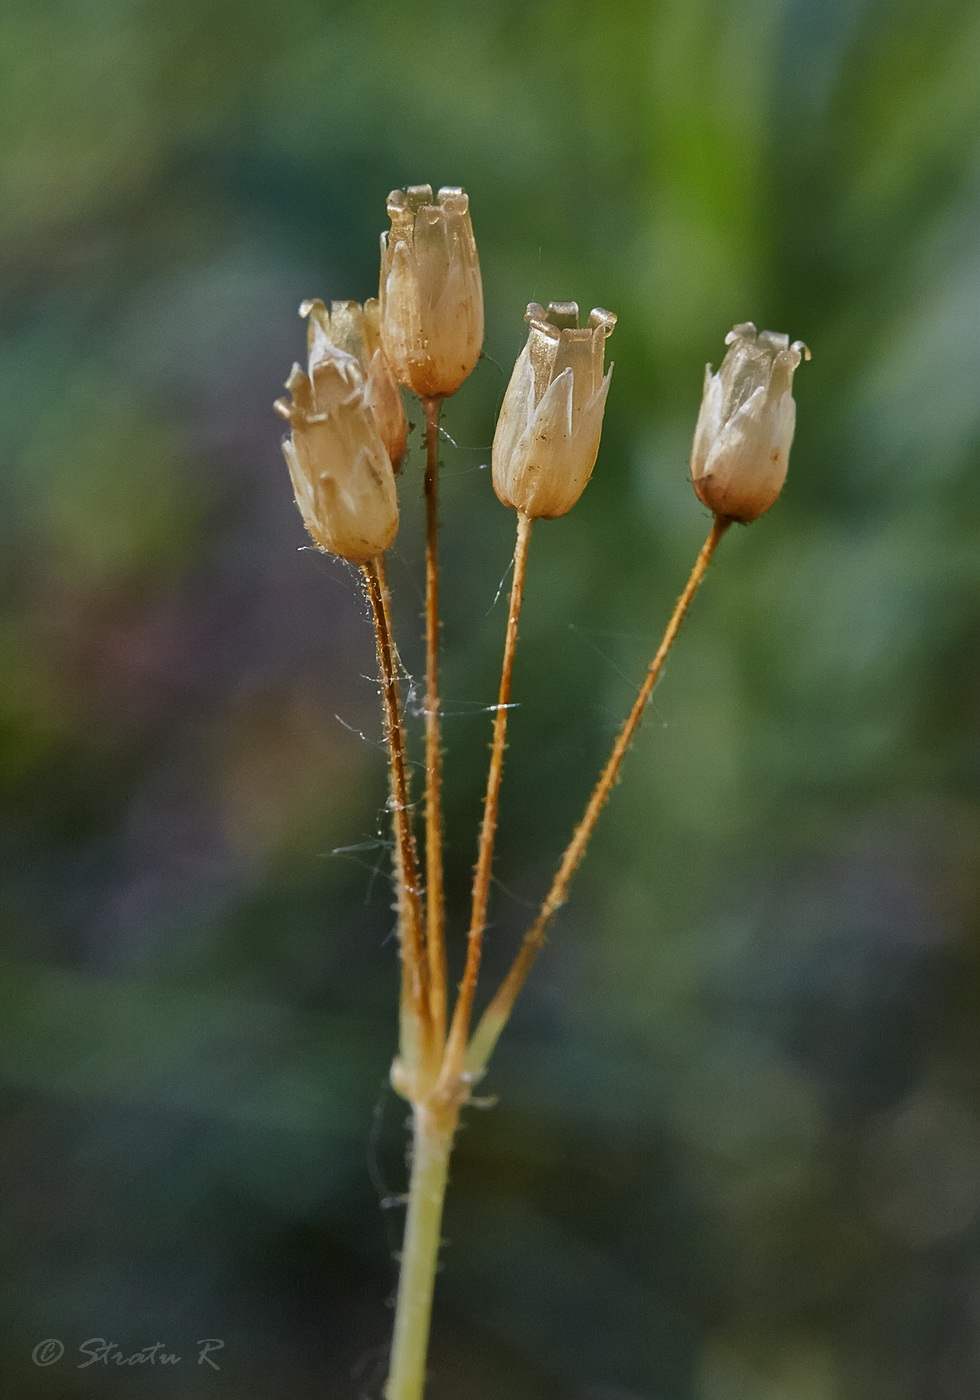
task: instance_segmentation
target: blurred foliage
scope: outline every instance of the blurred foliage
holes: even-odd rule
[[[302,344],[299,300],[373,294],[386,191],[409,182],[462,183],[470,192],[486,282],[487,356],[446,412],[444,537],[450,889],[457,926],[465,905],[504,618],[497,587],[510,562],[513,523],[488,488],[489,439],[528,301],[573,298],[617,311],[613,384],[597,476],[572,516],[536,531],[516,683],[488,974],[502,971],[583,800],[707,525],[684,475],[705,360],[719,361],[729,325],[744,318],[807,339],[814,359],[797,377],[799,424],[789,483],[772,515],[725,540],[560,924],[487,1080],[500,1105],[469,1117],[458,1147],[432,1356],[434,1400],[972,1400],[980,1384],[980,1069],[978,972],[980,727],[980,13],[970,0],[525,0],[484,4],[223,0],[8,0],[0,15],[0,648],[2,1176],[6,1248],[3,1372],[17,1397],[379,1395],[400,1218],[392,1203],[404,1184],[403,1110],[383,1087],[394,1041],[396,982],[373,651],[353,574],[304,550],[270,405]],[[421,548],[417,431],[393,573],[403,659],[417,675]],[[79,1342],[112,1339],[128,1354],[161,1340],[186,1359],[167,1374],[77,1363]],[[30,1350],[47,1336],[65,1340],[60,1364],[34,1367]],[[195,1364],[200,1337],[224,1338],[220,1373]]]

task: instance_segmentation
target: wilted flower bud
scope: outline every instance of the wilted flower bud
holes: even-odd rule
[[[531,327],[527,343],[518,359],[504,397],[492,445],[493,485],[502,502],[533,518],[556,518],[571,510],[589,481],[598,451],[604,409],[612,368],[604,375],[605,341],[615,328],[616,316],[602,309],[592,310],[587,327],[579,328],[577,303],[550,303],[547,311],[537,303],[529,304],[525,318]]]
[[[380,292],[382,343],[397,380],[425,399],[452,395],[472,371],[481,352],[483,337],[483,304],[481,279],[467,196],[461,188],[441,188],[434,204],[431,185],[392,191],[386,204],[393,228],[382,236]]]
[[[751,322],[735,326],[725,339],[729,349],[717,374],[707,365],[703,398],[695,433],[691,459],[692,482],[699,499],[718,516],[748,524],[774,505],[785,480],[795,424],[795,408],[791,380],[802,359],[811,355],[801,340],[790,345],[788,336],[766,331],[759,333]]]
[[[372,297],[362,305],[355,301],[333,301],[329,312],[320,299],[307,300],[300,306],[300,314],[309,317],[309,346],[312,354],[319,338],[325,340],[358,360],[366,380],[366,398],[375,416],[383,443],[396,473],[399,469],[407,447],[408,426],[400,391],[382,347],[380,337],[380,303]]]
[[[358,565],[365,564],[392,544],[398,529],[398,508],[393,469],[369,401],[367,380],[357,359],[327,339],[319,320],[314,320],[307,373],[295,364],[286,385],[293,400],[279,399],[273,406],[292,426],[291,438],[282,443],[296,499],[309,533],[317,545]]]

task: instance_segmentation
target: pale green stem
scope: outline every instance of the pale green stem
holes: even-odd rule
[[[458,1117],[457,1108],[437,1114],[425,1105],[415,1105],[412,1161],[407,1215],[401,1260],[390,1369],[385,1391],[386,1400],[423,1400],[433,1293],[437,1266],[449,1159]]]

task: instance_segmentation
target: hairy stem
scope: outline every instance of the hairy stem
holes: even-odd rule
[[[443,1075],[448,1079],[462,1070],[480,964],[489,898],[495,839],[497,828],[512,680],[520,614],[523,601],[528,551],[533,520],[525,514],[518,513],[513,572],[497,705],[495,711],[489,768],[472,894],[472,901],[465,967],[447,1044]]]
[[[601,812],[618,778],[623,760],[642,718],[667,656],[719,542],[732,521],[716,516],[707,539],[698,556],[685,587],[680,596],[633,706],[614,743],[610,755],[590,796],[585,811],[562,857],[549,890],[533,923],[527,932],[515,960],[476,1029],[467,1056],[467,1068],[476,1074],[482,1071],[508,1018],[533,962],[545,940],[547,926],[566,898],[570,882],[583,858]]]
[[[424,399],[426,447],[425,494],[426,516],[426,684],[425,707],[426,796],[425,809],[426,835],[426,935],[431,1013],[436,1039],[440,1045],[445,1035],[446,1017],[446,975],[443,858],[441,718],[439,692],[439,622],[438,503],[439,423],[442,401],[439,397]]]
[[[390,775],[390,804],[395,841],[395,867],[402,976],[401,1021],[401,1054],[407,1065],[416,1067],[420,1053],[430,1048],[432,1028],[423,932],[423,914],[409,796],[405,736],[383,556],[378,555],[363,568],[376,636]]]
[[[385,1391],[386,1400],[422,1400],[424,1385],[433,1295],[449,1160],[458,1114],[457,1108],[440,1114],[422,1104],[414,1105],[412,1162],[407,1214],[400,1270],[390,1368]]]

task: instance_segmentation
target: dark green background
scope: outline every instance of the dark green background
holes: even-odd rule
[[[513,519],[493,498],[487,468],[494,415],[522,336],[526,301],[573,298],[617,311],[613,381],[596,478],[571,516],[536,531],[517,674],[488,971],[500,973],[546,881],[709,524],[685,477],[705,360],[719,361],[728,327],[744,318],[808,341],[814,360],[797,374],[798,427],[786,492],[768,517],[724,541],[573,893],[486,1082],[499,1106],[468,1113],[453,1174],[432,1356],[432,1400],[969,1400],[980,1391],[980,1132],[977,951],[980,735],[980,11],[968,0],[631,0],[402,4],[187,0],[7,0],[0,17],[0,782],[2,786],[2,1137],[4,1393],[19,1397],[378,1397],[401,1212],[378,1204],[404,1187],[403,1107],[383,1086],[394,1043],[397,985],[374,662],[365,608],[351,570],[304,550],[270,404],[303,344],[300,299],[372,295],[386,191],[404,183],[463,184],[470,193],[485,280],[488,354],[446,412],[444,537],[449,878],[458,953],[502,634]],[[421,552],[417,427],[391,569],[404,662],[418,677]],[[101,1335],[129,1353],[159,1341],[185,1358],[178,1368],[79,1366],[78,1343]],[[225,1339],[220,1374],[193,1364],[202,1337]],[[53,1336],[68,1348],[59,1365],[33,1366],[34,1343]]]

